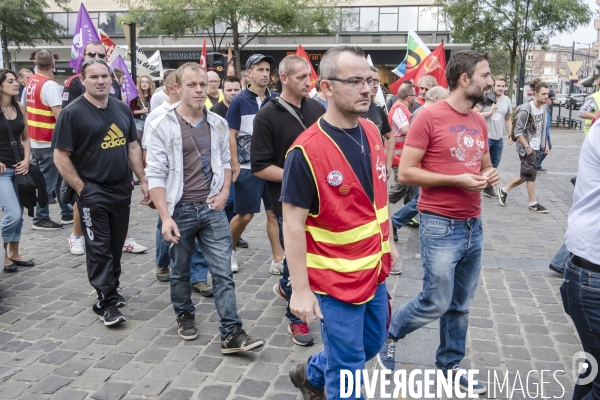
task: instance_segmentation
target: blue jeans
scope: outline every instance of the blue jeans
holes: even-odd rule
[[[280,286],[285,293],[287,298],[289,299],[291,298],[292,290],[289,277],[289,270],[286,258],[283,258],[283,272],[282,277],[279,281]],[[292,324],[299,324],[303,322],[293,314],[290,309],[288,300],[286,308],[286,316]],[[277,216],[277,221],[279,229],[279,240],[282,247],[285,251],[283,233],[283,217]]]
[[[488,139],[489,152],[491,160],[492,166],[495,168],[497,168],[500,162],[502,154],[503,148],[503,139],[493,140],[495,139]]]
[[[3,214],[1,224],[3,243],[19,242],[21,237],[21,232],[23,224],[23,207],[19,204],[18,194],[14,186],[14,180],[15,172],[14,168],[6,168],[5,172],[0,174],[0,204]]]
[[[424,270],[423,289],[421,293],[406,303],[393,313],[388,336],[395,340],[403,338],[408,334],[433,321],[440,319],[440,345],[436,354],[436,366],[444,371],[458,365],[464,356],[469,318],[469,307],[474,296],[480,274],[483,249],[483,234],[481,217],[464,220],[455,220],[435,215],[421,213],[419,230],[421,255]]]
[[[235,186],[232,181],[232,183],[230,186],[230,190],[228,199],[226,205],[224,209],[226,213],[228,221],[231,222],[232,218],[237,214],[235,213],[234,212],[234,202],[235,190]]]
[[[392,223],[395,228],[399,229],[409,223],[412,219],[418,215],[417,206],[420,192],[418,186],[416,189],[416,194],[414,198],[395,213],[392,216]]]
[[[54,163],[53,158],[54,149],[50,148],[32,148],[31,150],[34,158],[37,160],[37,164],[41,171],[45,180],[49,200],[56,189],[58,189],[56,198],[61,210],[61,216],[66,217],[73,217],[73,209],[71,205],[63,203],[60,193],[60,187],[62,179]],[[36,206],[36,211],[33,219],[33,223],[36,224],[49,217],[49,203],[44,207]]]
[[[205,258],[202,254],[197,241],[196,240],[191,260],[191,279],[190,283],[193,284],[199,282],[206,282],[209,268]],[[162,222],[159,216],[158,220],[156,234],[156,266],[163,267],[169,266],[171,262],[168,251],[170,244],[166,241],[162,235]]]
[[[540,149],[539,151],[538,149],[538,156],[539,162],[538,160],[537,168],[538,170],[542,168],[542,163],[543,161],[547,156],[548,155],[544,153],[544,149]],[[548,134],[547,136],[548,146],[551,151],[551,149],[552,147],[550,139],[550,135]]]
[[[570,259],[565,267],[565,277],[560,289],[565,311],[572,319],[580,338],[584,351],[592,355],[599,364],[600,362],[600,307],[600,273],[595,273],[579,267]],[[580,399],[593,400],[600,399],[600,373],[598,373],[593,381],[586,384],[576,383],[573,395],[574,400]],[[591,365],[588,361],[588,370],[580,375],[580,379],[587,377],[591,369]]]
[[[555,255],[551,261],[550,264],[557,269],[563,271],[563,274],[567,263],[570,257],[570,254],[565,245],[564,243],[559,250]]]
[[[176,314],[179,315],[187,311],[195,313],[195,307],[191,297],[190,272],[191,259],[196,239],[209,266],[212,278],[215,306],[220,317],[221,325],[219,329],[223,339],[234,331],[238,327],[242,327],[242,322],[237,313],[236,306],[235,286],[231,269],[231,258],[232,246],[229,226],[224,210],[211,210],[206,203],[180,203],[175,206],[173,218],[177,225],[180,233],[179,243],[170,245],[169,254],[172,260],[170,279],[171,300]]]
[[[317,388],[326,388],[326,398],[332,400],[340,398],[340,369],[347,369],[352,371],[365,369],[365,363],[377,355],[386,340],[386,328],[389,318],[388,292],[385,284],[379,284],[374,297],[367,302],[359,305],[343,302],[327,295],[315,294],[324,318],[321,322],[321,333],[324,349],[320,352],[311,356],[306,365],[306,375],[311,384]],[[353,389],[350,398],[355,398]]]

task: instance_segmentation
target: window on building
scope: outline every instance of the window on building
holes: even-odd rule
[[[438,15],[438,7],[419,7],[418,31],[437,31]]]
[[[526,61],[533,61],[534,59],[534,54],[526,54]]]
[[[64,27],[67,28],[69,27],[68,22],[68,15],[70,14],[64,13],[55,13],[54,15],[53,13],[53,18],[54,22],[58,23]],[[61,34],[65,35],[68,34],[64,32]],[[74,30],[74,25],[73,28]]]
[[[568,61],[568,55],[566,54],[562,54],[561,57],[561,61],[565,62]]]
[[[68,16],[68,31],[67,35],[72,37],[75,33],[75,29],[77,21],[78,13],[69,13]]]
[[[399,11],[398,15],[399,17],[399,21],[398,30],[400,31],[417,30],[418,26],[419,12],[418,7],[399,7]]]
[[[359,8],[342,8],[342,18],[341,31],[349,31],[351,32],[359,30]]]
[[[360,32],[375,32],[379,30],[379,8],[375,7],[362,7],[360,10]]]
[[[379,31],[398,31],[398,7],[380,7],[379,26]]]
[[[544,61],[549,62],[555,62],[556,60],[556,53],[545,53],[544,60]]]
[[[555,75],[555,67],[544,67],[544,75]]]

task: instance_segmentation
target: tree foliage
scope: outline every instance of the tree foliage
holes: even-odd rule
[[[527,0],[436,0],[436,4],[441,6],[441,10],[449,27],[453,41],[472,43],[475,50],[496,52],[508,54],[509,60],[509,95],[512,96],[513,81],[516,74],[516,62],[533,46],[546,47],[552,38],[562,33],[571,31],[590,22],[593,13],[583,0],[530,0],[528,21],[526,26]]]
[[[5,60],[8,60],[8,44],[19,47],[23,45],[33,46],[37,43],[43,42],[54,43],[62,43],[57,34],[66,30],[62,25],[52,20],[44,11],[49,5],[43,0],[2,0],[0,3],[0,35],[2,38],[2,46],[6,55]],[[67,7],[69,0],[53,0],[59,7],[65,11],[70,11]]]
[[[126,20],[143,25],[145,31],[152,33],[172,35],[176,38],[191,33],[208,32],[215,49],[217,51],[217,40],[225,28],[230,28],[233,39],[233,48],[236,59],[236,70],[240,70],[241,50],[259,35],[269,35],[289,32],[311,35],[319,33],[330,33],[332,29],[332,22],[339,11],[331,1],[323,0],[211,0],[125,0],[131,10]],[[243,37],[247,32],[247,40]]]

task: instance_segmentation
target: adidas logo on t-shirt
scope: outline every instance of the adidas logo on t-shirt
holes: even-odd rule
[[[102,149],[114,148],[115,147],[123,146],[128,142],[124,136],[123,132],[113,123],[110,127],[108,134],[103,140],[103,142],[101,145]]]

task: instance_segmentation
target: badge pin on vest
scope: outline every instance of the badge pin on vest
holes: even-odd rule
[[[332,171],[328,174],[327,179],[327,181],[330,186],[337,187],[341,185],[343,181],[343,176],[341,172],[337,171]]]

